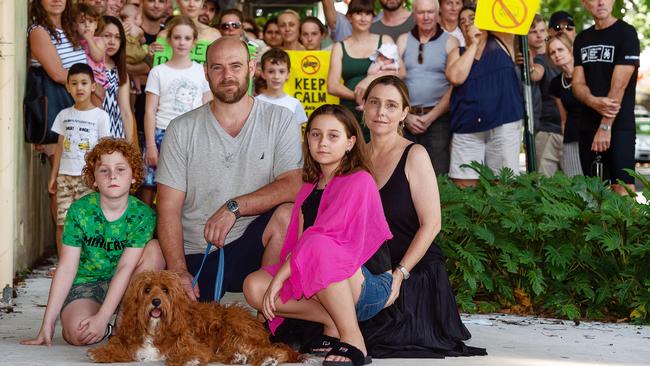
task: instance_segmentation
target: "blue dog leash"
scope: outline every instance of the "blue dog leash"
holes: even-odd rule
[[[219,256],[218,261],[218,267],[215,284],[214,295],[214,300],[218,302],[220,301],[222,289],[223,289],[224,267],[224,250],[221,248],[217,248]],[[208,242],[206,248],[201,264],[198,271],[194,277],[192,284],[192,288],[195,287],[204,265],[207,258],[213,245],[211,242]]]

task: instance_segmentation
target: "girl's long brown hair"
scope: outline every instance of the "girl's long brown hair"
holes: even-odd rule
[[[344,125],[345,128],[346,138],[355,137],[356,141],[350,151],[346,153],[337,169],[334,173],[334,176],[346,175],[363,169],[372,175],[373,171],[371,162],[369,156],[368,148],[366,144],[359,124],[353,114],[346,108],[339,105],[325,104],[318,108],[310,115],[304,132],[302,149],[304,158],[304,163],[302,177],[303,181],[311,183],[317,182],[322,172],[319,163],[314,160],[310,153],[308,139],[312,124],[315,118],[322,115],[331,115]]]
[[[61,40],[56,29],[56,28],[49,18],[42,4],[42,0],[32,0],[29,5],[29,19],[31,23],[42,26],[47,30],[50,35],[54,37],[58,44]],[[72,10],[72,0],[66,0],[65,8],[61,16],[61,26],[63,31],[68,39],[72,44],[77,49],[80,45],[75,26],[75,21]]]
[[[124,29],[120,20],[113,16],[104,15],[102,19],[105,27],[110,24],[112,24],[116,26],[120,35],[120,46],[118,51],[111,58],[114,62],[118,71],[119,87],[125,84],[127,80],[126,61],[126,37]],[[103,29],[100,31],[103,32]]]

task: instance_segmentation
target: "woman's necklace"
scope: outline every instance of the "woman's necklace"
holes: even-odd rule
[[[565,74],[563,72],[561,75],[561,82],[564,89],[570,89],[572,85],[572,80],[569,80],[567,84],[567,82],[565,78]]]

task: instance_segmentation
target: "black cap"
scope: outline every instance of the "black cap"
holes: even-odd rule
[[[552,28],[560,24],[560,22],[564,21],[568,22],[569,25],[574,26],[575,26],[575,24],[573,20],[573,17],[568,13],[564,11],[559,11],[552,14],[549,21],[549,28]]]

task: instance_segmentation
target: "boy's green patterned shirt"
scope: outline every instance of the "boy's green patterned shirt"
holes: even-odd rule
[[[148,206],[133,196],[128,196],[128,208],[119,219],[111,222],[107,221],[100,207],[100,196],[98,192],[94,192],[83,197],[71,205],[66,217],[62,241],[64,245],[75,247],[81,247],[81,254],[77,273],[73,285],[105,280],[110,280],[113,276],[118,263],[125,247],[138,248],[143,248],[152,237],[156,223],[156,217],[154,211]]]

